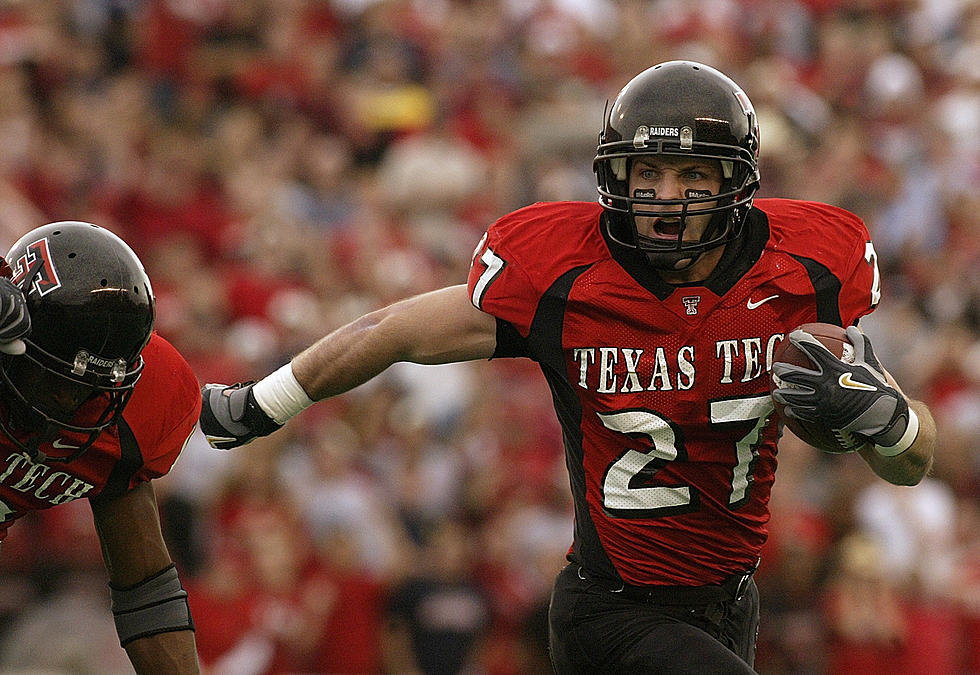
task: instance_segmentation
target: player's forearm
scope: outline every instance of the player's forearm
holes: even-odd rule
[[[371,313],[336,330],[297,355],[293,360],[257,382],[232,386],[208,385],[202,390],[201,428],[212,447],[228,449],[272,433],[318,400],[341,394],[366,382],[400,360],[425,364],[439,364],[491,357],[496,347],[496,319],[479,310],[470,302],[466,286],[458,285],[423,294]]]
[[[870,445],[858,450],[877,475],[887,481],[896,485],[917,485],[931,468],[936,444],[936,427],[928,407],[921,402],[909,400],[909,407],[917,415],[919,427],[915,440],[907,450],[893,457],[887,457],[880,454]]]
[[[162,633],[133,641],[126,646],[127,653],[136,673],[143,675],[167,674],[172,675],[195,675],[200,672],[196,650],[195,637],[191,630]]]
[[[386,308],[364,316],[330,333],[292,359],[292,372],[311,400],[318,400],[343,393],[369,380],[400,359],[401,349],[395,342],[385,339],[382,324],[390,309]]]
[[[343,393],[375,377],[396,362],[405,361],[426,364],[437,364],[491,357],[495,344],[495,323],[493,318],[479,311],[469,303],[465,286],[454,286],[407,299],[371,313],[336,330],[299,354],[292,361],[292,373],[310,398],[316,400]]]

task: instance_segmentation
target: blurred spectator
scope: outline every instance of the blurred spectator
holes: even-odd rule
[[[903,647],[912,637],[894,585],[882,566],[882,553],[874,543],[856,534],[842,540],[839,547],[835,570],[828,583],[827,613],[832,636],[829,661],[829,672],[894,672]]]
[[[133,672],[124,651],[118,648],[118,639],[111,621],[105,618],[110,613],[104,587],[104,573],[78,572],[72,578],[64,579],[55,592],[40,601],[24,606],[17,618],[7,624],[0,638],[0,670],[5,673],[41,673],[96,672],[108,675],[125,675]]]
[[[954,550],[954,530],[956,522],[956,509],[955,498],[949,486],[926,477],[917,490],[896,491],[870,484],[858,493],[855,500],[855,517],[857,527],[880,548],[882,557],[880,564],[896,587],[910,590],[925,599],[934,599],[950,587]],[[904,527],[895,527],[895,518],[905,519]]]
[[[831,638],[829,649],[827,673],[932,673],[962,673],[957,646],[957,615],[947,606],[935,606],[914,592],[903,588],[900,581],[896,581],[888,568],[886,552],[871,539],[857,532],[844,538],[839,544],[828,586],[826,609]]]
[[[426,534],[417,568],[391,591],[384,642],[386,672],[409,673],[419,672],[428,675],[450,675],[469,671],[474,667],[476,650],[490,622],[490,602],[476,579],[474,563],[474,542],[465,536],[466,528],[448,519],[433,525],[432,532]]]
[[[399,574],[407,562],[404,558],[408,541],[393,505],[372,476],[362,457],[365,449],[354,430],[339,419],[325,421],[317,426],[311,445],[298,445],[284,459],[281,467],[283,482],[288,485],[299,516],[312,542],[325,556],[344,560],[344,565],[363,572],[370,577],[383,580]],[[342,541],[345,556],[340,556],[334,545]]]

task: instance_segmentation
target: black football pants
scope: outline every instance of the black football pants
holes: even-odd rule
[[[556,675],[638,674],[752,674],[759,619],[759,595],[754,581],[749,581],[741,599],[700,606],[654,604],[648,601],[623,597],[596,583],[580,576],[578,564],[568,565],[556,578],[549,613],[550,652]]]

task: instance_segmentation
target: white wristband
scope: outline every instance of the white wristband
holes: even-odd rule
[[[291,363],[288,363],[264,378],[253,386],[253,393],[258,404],[276,423],[281,425],[310,406],[314,403],[296,379],[291,368]]]
[[[875,445],[874,450],[880,455],[887,457],[893,457],[898,455],[907,450],[914,442],[917,436],[919,428],[919,422],[917,416],[911,408],[909,410],[909,422],[906,431],[898,442],[892,446],[885,446]]]

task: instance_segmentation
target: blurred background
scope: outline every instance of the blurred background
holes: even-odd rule
[[[148,268],[158,299],[158,330],[185,354],[201,381],[233,382],[262,376],[327,331],[394,299],[465,280],[472,250],[495,217],[536,200],[596,199],[591,163],[604,105],[632,75],[663,59],[688,58],[715,65],[738,81],[756,105],[762,128],[762,195],[812,199],[843,206],[863,217],[872,232],[884,279],[881,309],[863,322],[882,360],[911,395],[930,403],[941,430],[934,474],[915,489],[888,487],[854,456],[827,456],[787,436],[781,444],[769,543],[757,579],[764,600],[757,664],[760,673],[980,673],[980,3],[973,0],[103,0],[0,1],[0,251],[33,226],[60,219],[92,220],[130,241]],[[191,597],[201,658],[207,672],[232,675],[291,673],[547,674],[545,607],[571,538],[571,508],[559,434],[546,386],[531,363],[505,361],[440,367],[397,366],[370,384],[304,412],[287,430],[228,454],[210,450],[198,433],[168,477],[156,482],[167,538]],[[106,580],[87,505],[81,499],[14,525],[0,557],[0,673],[129,673],[107,609]]]

